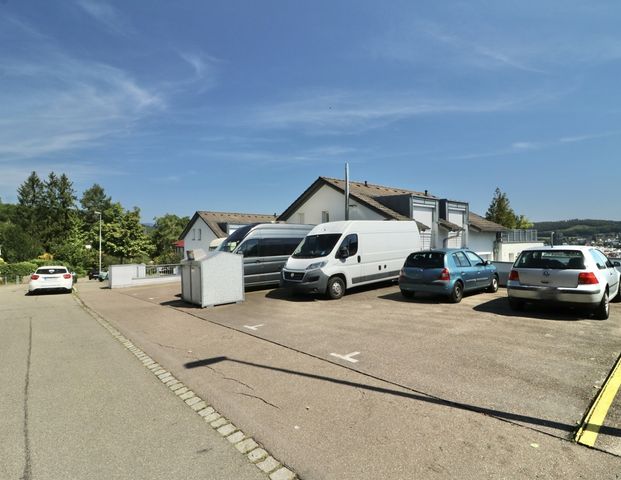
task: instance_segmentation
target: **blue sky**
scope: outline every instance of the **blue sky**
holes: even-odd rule
[[[418,190],[470,203],[472,210],[484,215],[496,187],[506,192],[515,211],[533,220],[596,218],[621,220],[621,5],[616,1],[462,1],[224,1],[0,0],[0,199],[15,203],[16,189],[34,169],[43,178],[51,171],[68,174],[79,194],[96,182],[125,207],[140,206],[144,222],[167,213],[190,215],[197,210],[281,213],[317,176],[344,177],[344,163],[349,161],[352,180]]]

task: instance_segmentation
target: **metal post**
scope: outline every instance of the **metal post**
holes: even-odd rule
[[[349,166],[347,162],[345,165],[345,220],[349,220]]]
[[[97,211],[93,213],[100,215],[99,216],[99,265],[98,276],[102,275],[101,274],[102,268],[102,249],[101,251],[102,245],[102,213]]]

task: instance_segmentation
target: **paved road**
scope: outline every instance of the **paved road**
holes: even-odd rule
[[[489,330],[495,323],[499,339],[492,342],[487,333],[473,344],[461,344],[459,354],[477,353],[489,344],[503,365],[516,358],[503,357],[500,342],[511,346],[524,319],[474,309],[471,296],[460,306],[429,303],[428,316],[413,314],[425,307],[394,301],[394,287],[347,296],[341,302],[289,302],[268,291],[248,293],[244,304],[207,309],[191,308],[177,298],[178,286],[145,287],[125,290],[94,290],[90,285],[79,292],[83,300],[151,354],[277,456],[287,462],[304,479],[389,479],[574,478],[621,479],[621,458],[566,441],[566,428],[552,436],[533,420],[556,417],[504,418],[497,411],[474,411],[454,400],[476,393],[471,383],[485,379],[485,360],[476,366],[477,374],[470,378],[464,374],[476,367],[456,364],[458,339],[476,338],[476,329]],[[603,325],[606,335],[588,318],[569,323],[531,320],[533,356],[552,341],[546,333],[556,328],[563,341],[571,338],[571,329],[589,346],[598,341],[610,346],[608,335],[618,336],[617,320]],[[577,361],[578,370],[597,382],[613,362],[603,346],[594,356]],[[352,353],[362,344],[366,350],[357,357],[362,365],[373,357],[377,375],[364,374],[345,367],[345,361],[330,358],[330,353]],[[593,382],[585,387],[580,376],[567,375],[563,382],[572,382],[578,390],[569,389],[573,399],[592,397]],[[447,388],[438,396],[406,386],[396,386],[394,380],[409,375],[409,383]],[[407,357],[408,344],[426,348],[427,357]],[[562,359],[569,351],[565,346],[553,352],[554,359]],[[524,377],[506,372],[507,380],[523,384]],[[505,391],[508,400],[521,397],[522,391]],[[562,423],[568,427],[575,416],[571,411]],[[462,316],[467,309],[473,325],[466,325]],[[405,332],[400,337],[386,338],[386,332]],[[428,370],[438,372],[436,383],[431,383]],[[372,346],[372,338],[387,345],[383,349]],[[444,349],[433,350],[438,341],[444,341]],[[488,407],[481,400],[469,405]],[[529,368],[538,362],[527,357]],[[533,394],[545,391],[538,384]],[[412,362],[397,362],[399,356]],[[480,304],[491,299],[482,295]],[[450,377],[451,367],[458,373]]]
[[[267,479],[266,475],[260,472],[165,386],[128,351],[80,307],[73,296],[64,294],[25,296],[25,287],[0,287],[0,378],[2,383],[0,399],[1,438],[0,445],[0,480],[141,479]]]

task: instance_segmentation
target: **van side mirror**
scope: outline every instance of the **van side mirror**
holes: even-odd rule
[[[346,258],[349,256],[349,251],[347,247],[345,246],[344,246],[340,248],[338,252],[338,257],[341,258],[345,259]]]
[[[621,267],[621,262],[617,261],[614,261],[613,264],[616,267]]]

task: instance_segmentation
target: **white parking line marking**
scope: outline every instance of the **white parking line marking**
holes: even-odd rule
[[[360,354],[360,352],[354,352],[344,355],[337,354],[335,353],[331,353],[330,355],[341,359],[352,363],[357,363],[359,360],[351,357]]]
[[[251,329],[249,330],[257,331],[259,327],[261,327],[265,325],[263,324],[260,324],[252,326],[244,325],[244,328]]]

